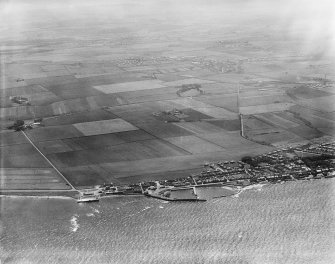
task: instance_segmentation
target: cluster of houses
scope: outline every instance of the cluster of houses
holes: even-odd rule
[[[326,143],[316,144],[304,146],[296,148],[297,151],[301,151],[306,153],[319,154],[328,154],[333,155],[335,152],[335,142],[328,142]]]
[[[312,146],[302,146],[282,148],[265,154],[254,157],[249,160],[239,161],[232,161],[206,162],[202,171],[187,177],[179,178],[171,180],[160,181],[160,185],[166,185],[178,187],[184,186],[210,184],[213,183],[227,183],[239,185],[246,185],[261,182],[277,182],[293,180],[326,178],[335,177],[335,142],[325,143]],[[313,155],[314,163],[308,163],[298,154],[302,149],[306,149],[310,151],[309,153]],[[154,185],[154,182],[145,184],[150,186]]]
[[[192,64],[198,65],[199,67],[204,68],[211,71],[216,72],[224,72],[222,73],[236,72],[238,64],[236,62],[228,60],[226,61],[220,61],[209,59],[197,58],[193,58]]]
[[[115,186],[112,184],[105,184],[97,187],[99,195],[122,194],[140,194],[157,187],[157,185],[162,187],[167,186],[170,188],[178,188],[221,183],[238,186],[244,186],[261,182],[268,182],[273,183],[293,180],[329,178],[335,177],[335,142],[310,145],[282,148],[259,156],[244,158],[240,161],[231,161],[207,162],[203,165],[203,170],[198,173],[192,174],[189,176],[173,179],[157,181],[151,181],[125,186]],[[306,153],[307,157],[304,157],[301,152]]]
[[[175,109],[169,110],[171,111],[154,112],[153,115],[154,116],[161,120],[162,120],[167,123],[168,122],[178,122],[185,121],[184,119],[188,117],[189,116],[185,114],[180,110],[173,108]]]

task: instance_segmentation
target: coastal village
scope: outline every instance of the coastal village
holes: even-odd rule
[[[104,184],[95,188],[82,190],[79,197],[78,202],[93,201],[99,201],[99,198],[111,195],[133,195],[140,194],[159,199],[170,201],[207,201],[197,196],[197,188],[216,187],[226,189],[226,192],[220,194],[221,197],[234,195],[247,186],[262,183],[282,183],[286,181],[307,180],[312,180],[324,178],[331,178],[335,177],[335,141],[328,142],[287,147],[283,147],[269,153],[252,157],[245,157],[238,161],[229,161],[205,162],[202,171],[180,178],[169,180],[154,181],[122,186],[117,186],[113,184]]]

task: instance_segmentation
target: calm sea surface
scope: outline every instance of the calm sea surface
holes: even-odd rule
[[[310,182],[292,182],[283,184],[260,186],[247,190],[233,197],[214,199],[207,202],[191,203],[169,203],[144,197],[114,197],[103,199],[97,204],[77,204],[74,200],[15,198],[1,198],[0,253],[1,264],[8,263],[220,263],[236,263],[240,264],[255,263],[305,263],[335,263],[335,179],[326,179]]]

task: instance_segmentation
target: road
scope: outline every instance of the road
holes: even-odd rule
[[[39,149],[30,139],[27,135],[22,129],[21,131],[22,133],[30,143],[40,154],[55,170],[63,179],[71,188],[70,192],[71,191],[76,190],[76,189],[67,179],[54,165]],[[55,191],[53,190],[48,190],[51,191]]]

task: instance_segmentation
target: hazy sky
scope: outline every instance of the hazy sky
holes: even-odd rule
[[[87,23],[106,22],[117,19],[121,20],[132,20],[140,23],[149,18],[165,20],[178,24],[189,24],[206,23],[214,25],[228,23],[248,23],[244,21],[256,19],[266,19],[270,26],[275,26],[286,32],[288,36],[295,37],[298,31],[305,43],[304,49],[314,49],[320,46],[333,54],[335,49],[335,0],[320,0],[316,1],[306,0],[93,0],[60,0],[56,1],[38,0],[0,0],[0,29],[17,28],[23,28],[28,27],[29,22],[36,21],[43,22],[43,19],[52,19],[57,22],[72,19],[85,19]]]

